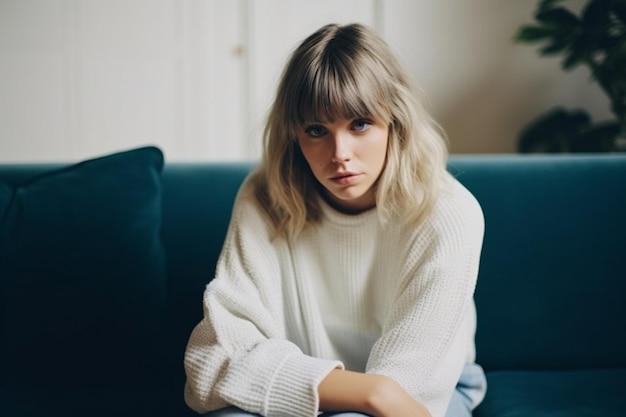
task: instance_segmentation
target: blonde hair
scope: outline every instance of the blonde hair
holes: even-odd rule
[[[410,75],[404,70],[386,43],[370,29],[360,24],[345,25],[329,24],[321,28],[304,40],[292,54],[284,70],[265,127],[262,160],[250,179],[258,202],[268,215],[275,228],[275,235],[293,239],[306,227],[320,221],[321,211],[316,194],[319,186],[298,146],[295,134],[307,120],[331,121],[339,116],[348,119],[369,116],[388,123],[389,133],[386,162],[376,186],[376,204],[381,222],[385,222],[396,216],[411,224],[419,224],[432,210],[441,184],[446,176],[447,148],[439,128],[422,106]]]

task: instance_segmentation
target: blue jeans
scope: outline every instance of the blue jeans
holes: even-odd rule
[[[472,411],[482,400],[486,391],[486,379],[483,370],[479,365],[473,364],[467,364],[463,370],[452,397],[446,413],[446,417],[472,417]],[[262,417],[235,407],[227,407],[207,414],[208,417]],[[356,412],[340,412],[336,413],[322,413],[319,417],[368,417],[367,415]]]
[[[452,396],[446,413],[446,417],[472,417],[472,411],[483,399],[485,395],[487,386],[486,378],[484,372],[480,366],[473,363],[465,365],[461,375]]]

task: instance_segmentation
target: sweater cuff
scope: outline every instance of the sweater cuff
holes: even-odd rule
[[[316,417],[319,410],[319,402],[318,387],[322,380],[334,369],[343,369],[344,365],[339,361],[335,361],[316,358],[302,354],[292,353],[286,357],[274,376],[273,381],[269,381],[268,386],[265,416],[289,416]]]
[[[342,362],[316,358],[303,354],[297,346],[287,341],[267,340],[237,359],[232,360],[218,388],[221,397],[230,404],[248,411],[268,417],[313,417],[317,416],[319,406],[318,385],[334,368],[343,368]]]

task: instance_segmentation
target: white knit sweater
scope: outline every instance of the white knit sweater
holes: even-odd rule
[[[464,364],[474,361],[475,310],[473,300],[484,228],[482,212],[476,200],[459,182],[453,181],[452,187],[440,197],[431,216],[418,228],[408,228],[400,222],[381,225],[375,209],[356,215],[344,215],[323,204],[323,220],[319,226],[306,230],[294,244],[288,245],[284,239],[270,239],[270,225],[248,193],[240,191],[214,280],[207,286],[204,296],[204,318],[192,332],[185,354],[186,383],[185,400],[190,407],[201,413],[231,405],[265,416],[316,417],[318,409],[317,385],[333,368],[342,367],[351,370],[389,376],[429,409],[433,417],[442,417]]]

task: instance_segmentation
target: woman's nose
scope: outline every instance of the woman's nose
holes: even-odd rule
[[[349,161],[351,158],[350,140],[347,134],[341,132],[334,135],[333,140],[332,162],[337,164]]]

